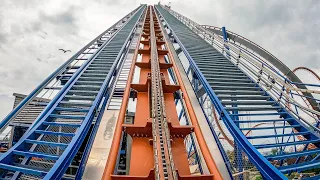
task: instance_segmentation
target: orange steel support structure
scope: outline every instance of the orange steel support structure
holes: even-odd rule
[[[184,138],[195,130],[193,126],[181,126],[178,117],[174,97],[174,93],[181,89],[183,93],[186,93],[183,86],[170,84],[168,69],[174,66],[172,63],[166,63],[165,56],[172,58],[172,56],[166,47],[166,42],[159,24],[159,21],[152,6],[148,6],[143,27],[143,30],[135,54],[124,96],[123,102],[121,106],[119,118],[117,123],[111,150],[109,155],[104,174],[103,179],[175,179],[222,179],[218,171],[203,139],[203,136],[197,125],[196,119],[188,98],[186,103],[188,112],[191,114],[191,122],[196,125],[196,136],[201,150],[209,170],[211,174],[205,175],[191,175],[189,165],[186,148],[184,142]],[[124,132],[131,136],[132,140],[130,159],[130,167],[129,172],[125,175],[115,175],[114,172],[122,132]],[[129,96],[133,97],[136,102],[136,110],[133,124],[123,124],[124,122]],[[140,67],[139,84],[131,84],[135,67]],[[179,84],[182,84],[181,77],[178,75]],[[141,57],[141,61],[137,62],[137,56]],[[174,71],[178,74],[177,68],[173,67]]]

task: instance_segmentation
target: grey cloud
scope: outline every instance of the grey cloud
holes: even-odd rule
[[[320,69],[320,65],[319,60],[320,62],[320,57],[315,53],[311,54],[310,54],[308,58],[307,58],[303,64],[303,66],[304,66],[314,69]],[[319,76],[320,74],[320,72],[316,72],[318,73]]]
[[[266,3],[265,1],[245,1],[248,3],[238,4],[231,1],[226,1],[225,5],[231,8],[226,13],[227,15],[231,14],[229,18],[236,20],[231,22],[243,23],[243,27],[246,28],[254,27],[257,28],[264,28],[265,26],[269,26],[282,25],[286,23],[291,19],[294,12],[294,8],[290,7],[290,3],[282,2],[278,1],[270,3]]]
[[[289,20],[293,18],[294,10],[294,8],[289,6],[288,8],[288,4],[290,3],[279,3],[275,4],[263,6],[261,7],[264,7],[259,9],[262,11],[258,11],[256,12],[251,14],[251,15],[256,17],[255,22],[254,20],[254,25],[261,28],[267,25],[269,26],[272,25],[282,25],[288,23]],[[256,14],[257,13],[260,15],[256,16]]]
[[[39,15],[40,22],[44,23],[48,23],[52,25],[54,25],[55,31],[55,32],[58,36],[59,33],[61,35],[62,33],[76,35],[78,34],[78,29],[76,13],[75,9],[78,9],[74,6],[70,6],[68,9],[58,14],[50,15],[45,12],[40,12]],[[41,27],[41,25],[36,23],[35,28],[37,28]]]
[[[0,113],[0,117],[4,117],[12,110],[13,104],[13,98],[11,94],[11,96],[7,95],[1,95],[0,93],[0,111],[1,109]]]
[[[7,42],[7,35],[3,33],[0,32],[0,47]]]
[[[45,1],[41,2],[40,2],[36,0],[27,0],[29,1],[23,0],[15,0],[14,3],[14,7],[17,8],[21,7],[22,8],[33,8],[35,4],[41,3],[41,4],[45,3]]]
[[[76,18],[74,14],[72,13],[73,11],[71,6],[69,9],[64,12],[57,14],[53,16],[54,15],[49,15],[44,12],[41,12],[40,15],[41,19],[47,21],[51,22],[53,24],[63,25],[67,25],[74,24],[76,20]]]
[[[4,78],[8,77],[8,73],[6,72],[0,72],[0,78]]]
[[[30,29],[32,32],[36,31],[40,31],[42,27],[41,26],[41,22],[37,21],[39,22],[36,22],[32,23]]]

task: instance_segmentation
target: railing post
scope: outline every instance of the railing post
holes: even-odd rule
[[[259,71],[258,77],[257,84],[260,84],[261,78],[262,78],[264,65],[262,63],[261,69]]]
[[[277,103],[281,103],[281,98],[282,100],[283,93],[285,93],[285,84],[287,84],[287,79],[285,79],[285,81],[283,85],[282,86],[281,90],[280,95],[277,101],[279,102]]]

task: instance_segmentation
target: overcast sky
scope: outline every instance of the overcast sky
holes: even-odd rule
[[[141,1],[105,0],[75,0],[71,1],[63,0],[2,0],[0,8],[0,120],[12,109],[13,101],[13,93],[19,93],[28,94],[51,73],[60,65],[91,40],[141,3],[153,4],[159,2],[150,0]],[[277,0],[243,0],[239,1],[229,0],[172,0],[171,5],[174,10],[194,20],[200,24],[219,26],[226,26],[227,29],[237,33],[255,42],[273,54],[292,69],[298,66],[306,66],[320,74],[320,21],[319,15],[320,1],[302,0],[291,1]],[[297,73],[300,78],[309,82],[316,82],[313,77],[304,73]],[[71,53],[62,53],[58,48],[71,49]],[[160,1],[166,4],[170,1]]]

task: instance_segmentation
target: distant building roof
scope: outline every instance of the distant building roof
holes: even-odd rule
[[[11,125],[26,126],[28,126],[33,123],[33,122],[43,110],[45,108],[45,104],[51,101],[49,99],[41,98],[36,98],[28,104],[17,116],[11,123]],[[14,93],[15,99],[13,107],[14,108],[27,96],[22,94],[16,93]]]

